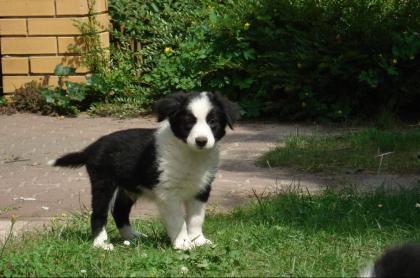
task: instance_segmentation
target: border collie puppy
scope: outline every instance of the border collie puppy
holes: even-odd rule
[[[211,92],[195,92],[187,94],[178,92],[161,100],[154,106],[161,126],[157,129],[132,129],[120,131],[102,137],[82,151],[68,154],[47,163],[52,166],[70,167],[75,168],[85,165],[90,178],[92,198],[91,228],[94,239],[93,246],[112,251],[113,245],[106,242],[108,238],[105,228],[109,209],[111,209],[113,217],[122,237],[128,239],[141,235],[130,227],[129,213],[138,196],[144,196],[154,200],[159,210],[168,234],[174,248],[185,250],[198,246],[213,243],[202,234],[202,227],[205,215],[205,206],[210,194],[211,185],[217,171],[219,162],[219,142],[225,134],[226,125],[232,128],[234,123],[239,117],[239,106],[217,93]],[[186,214],[184,219],[184,205]]]
[[[395,247],[386,251],[375,263],[373,267],[368,267],[365,271],[361,273],[360,277],[420,277],[420,245],[416,244],[409,243],[402,246]]]

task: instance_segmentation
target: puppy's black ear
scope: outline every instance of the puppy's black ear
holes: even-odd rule
[[[232,102],[218,92],[213,92],[213,94],[217,103],[221,106],[224,113],[225,114],[228,126],[233,130],[233,126],[236,121],[240,118],[240,106],[236,103]]]
[[[157,113],[158,121],[159,122],[160,122],[173,115],[176,113],[187,98],[187,94],[183,92],[176,92],[171,95],[164,98],[155,103],[154,108],[153,110]]]

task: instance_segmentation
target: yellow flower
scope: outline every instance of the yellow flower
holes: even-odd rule
[[[166,54],[170,54],[172,52],[172,48],[170,47],[165,47],[164,52]]]
[[[16,221],[16,216],[14,214],[10,217],[12,218],[10,219],[12,223],[15,223]]]
[[[394,58],[392,61],[393,64],[397,64],[398,60],[397,62],[397,59]]]
[[[249,29],[251,24],[248,22],[247,21],[244,25],[244,30],[248,30]]]

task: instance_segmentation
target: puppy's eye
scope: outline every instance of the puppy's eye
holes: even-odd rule
[[[193,126],[193,124],[191,123],[186,123],[183,127],[186,131],[191,130]]]
[[[217,127],[217,122],[215,118],[211,118],[207,120],[208,123],[210,127],[214,128]]]
[[[189,115],[186,115],[184,118],[184,123],[183,125],[184,129],[188,130],[192,128],[196,121],[195,118]]]

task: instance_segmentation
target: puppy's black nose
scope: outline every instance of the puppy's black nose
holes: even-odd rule
[[[208,141],[206,137],[199,136],[201,137],[197,137],[195,140],[197,146],[200,147],[204,147],[206,145],[207,141]]]

